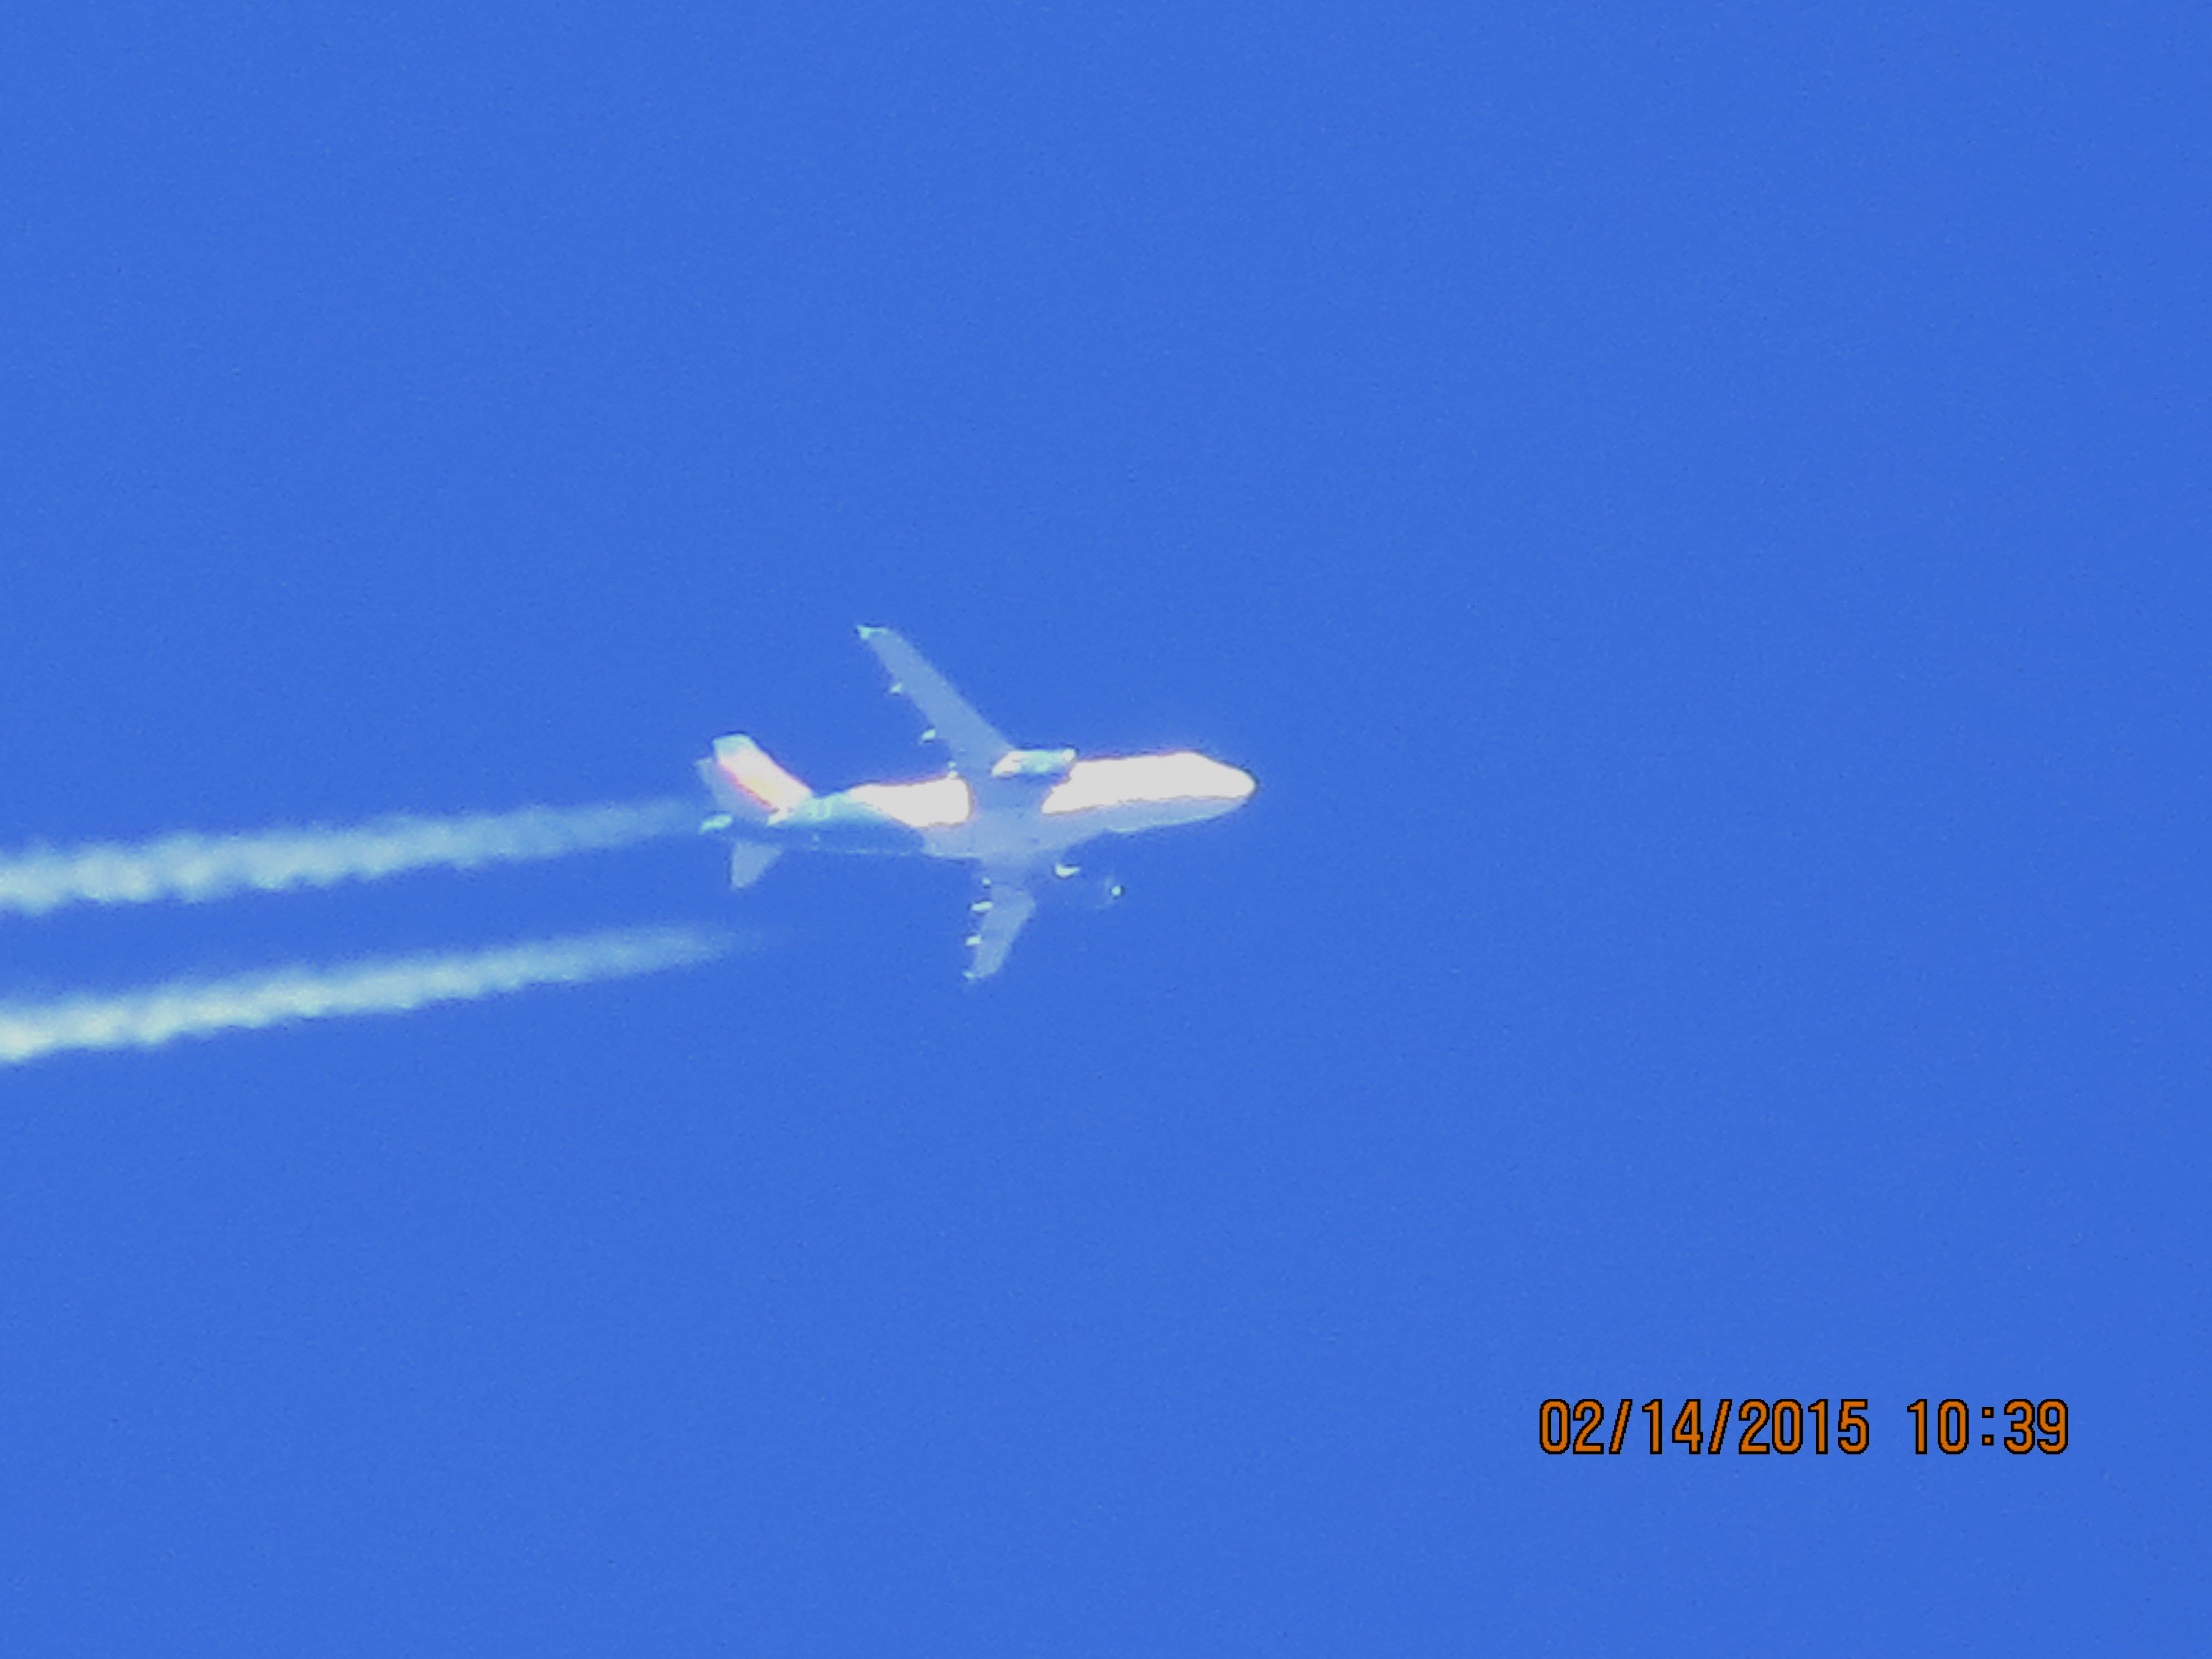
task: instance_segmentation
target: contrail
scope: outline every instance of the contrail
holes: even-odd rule
[[[182,833],[136,844],[107,843],[55,850],[39,848],[0,859],[0,911],[38,915],[74,903],[115,905],[172,899],[198,902],[248,890],[270,892],[376,878],[431,866],[471,869],[491,864],[548,860],[587,851],[612,849],[696,830],[699,813],[687,802],[672,799],[565,808],[530,807],[511,811],[436,818],[397,815],[353,827],[309,827],[228,836]]]
[[[301,966],[214,981],[175,981],[110,996],[82,996],[40,1004],[0,1004],[0,1064],[17,1064],[60,1051],[157,1048],[177,1039],[314,1018],[415,1010],[432,1004],[482,999],[545,984],[574,984],[699,964],[726,952],[735,941],[726,934],[682,926],[623,929],[530,942],[465,953],[434,953],[365,961],[327,968]]]

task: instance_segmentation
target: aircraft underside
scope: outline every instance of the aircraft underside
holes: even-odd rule
[[[966,977],[979,981],[997,972],[1042,892],[1078,875],[1066,855],[1091,840],[1214,817],[1243,805],[1255,788],[1249,775],[1191,751],[1085,760],[1068,749],[1018,749],[985,722],[902,638],[887,629],[863,628],[860,635],[892,676],[892,690],[914,701],[929,724],[924,738],[945,744],[951,763],[942,775],[912,782],[865,785],[818,796],[743,735],[723,738],[697,769],[719,811],[703,827],[730,836],[732,886],[750,887],[787,851],[875,856],[917,856],[970,863],[978,874]]]

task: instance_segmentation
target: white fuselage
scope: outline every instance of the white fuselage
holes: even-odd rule
[[[696,768],[718,811],[702,827],[729,836],[732,888],[748,889],[787,851],[933,857],[974,866],[980,892],[969,907],[968,980],[994,975],[1044,893],[1079,873],[1062,855],[1087,841],[1213,818],[1245,804],[1256,787],[1249,773],[1191,750],[1082,760],[1072,748],[1019,748],[980,715],[909,643],[887,627],[861,626],[859,635],[891,677],[891,690],[909,699],[926,719],[925,739],[942,742],[952,764],[940,775],[915,781],[872,783],[818,795],[741,732],[719,737]],[[1110,900],[1121,889],[1109,880],[1103,896]]]
[[[915,832],[919,851],[931,857],[1017,867],[1055,859],[1082,842],[1109,834],[1126,834],[1206,820],[1236,809],[1250,798],[1255,786],[1249,774],[1192,751],[1076,761],[1057,779],[986,781],[981,792],[956,773],[910,783],[861,785],[840,793],[824,815],[842,818],[845,802]],[[813,841],[821,851],[839,850],[835,832]]]

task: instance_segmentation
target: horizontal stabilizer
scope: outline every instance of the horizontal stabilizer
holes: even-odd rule
[[[743,890],[755,884],[781,856],[783,849],[755,842],[738,842],[732,845],[731,851],[731,885],[733,890]]]

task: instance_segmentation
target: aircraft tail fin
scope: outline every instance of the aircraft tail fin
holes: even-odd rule
[[[741,821],[763,822],[811,798],[812,791],[770,757],[748,736],[735,734],[715,739],[713,757],[696,763],[702,779],[718,807]]]

